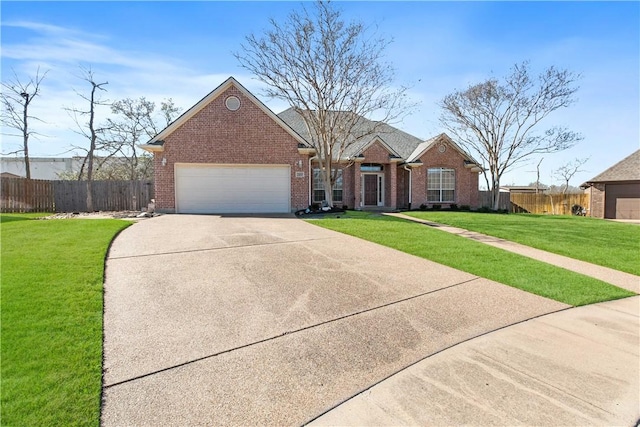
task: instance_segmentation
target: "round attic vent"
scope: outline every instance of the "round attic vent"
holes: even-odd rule
[[[438,150],[440,153],[444,153],[446,150],[446,146],[444,144],[440,144],[442,145],[439,145]]]
[[[235,111],[239,109],[240,107],[240,101],[238,97],[234,96],[230,96],[226,98],[225,103],[227,109],[231,111]]]

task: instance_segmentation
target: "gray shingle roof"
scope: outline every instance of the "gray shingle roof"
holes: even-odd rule
[[[587,183],[615,181],[625,181],[640,180],[640,150],[638,150],[590,180]]]
[[[423,142],[421,139],[411,135],[394,127],[384,123],[371,121],[361,117],[360,128],[364,131],[376,128],[376,132],[349,146],[344,155],[348,157],[353,157],[358,155],[371,141],[377,137],[383,141],[403,159],[407,159],[416,148],[419,145]],[[290,108],[277,115],[297,133],[307,140],[310,141],[310,135],[301,116],[291,108]]]

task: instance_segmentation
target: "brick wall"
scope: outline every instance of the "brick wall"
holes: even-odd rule
[[[422,204],[429,204],[427,201],[427,169],[437,167],[454,169],[456,181],[455,190],[455,203],[459,206],[464,205],[468,205],[472,207],[478,207],[478,198],[479,194],[478,185],[479,173],[473,172],[464,166],[464,158],[457,150],[446,144],[444,153],[438,150],[440,144],[436,144],[425,152],[420,159],[423,163],[423,166],[412,169],[412,208],[417,208]]]
[[[308,206],[309,189],[308,162],[309,156],[297,153],[298,142],[278,124],[239,90],[232,86],[197,113],[165,139],[164,152],[155,153],[154,157],[156,192],[156,208],[161,211],[171,212],[175,210],[175,196],[174,169],[176,163],[247,164],[288,164],[291,168],[291,206],[294,211]],[[241,105],[237,111],[229,111],[224,104],[226,97],[234,95],[240,99]],[[296,172],[304,172],[304,178],[296,178]],[[166,165],[162,165],[162,158],[166,158]]]
[[[603,183],[597,183],[589,187],[590,197],[590,203],[589,216],[596,218],[605,218],[605,191],[606,185]]]

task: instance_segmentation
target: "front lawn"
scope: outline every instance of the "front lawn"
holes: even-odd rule
[[[585,217],[523,214],[511,214],[507,215],[460,212],[409,212],[405,214],[418,218],[462,228],[505,239],[543,250],[633,274],[640,275],[640,226]]]
[[[120,220],[35,220],[29,218],[39,215],[5,214],[0,216],[1,256],[1,344],[1,424],[9,426],[28,426],[49,425],[54,426],[99,425],[102,365],[102,333],[104,260],[109,244],[115,235],[131,223]]]
[[[328,218],[316,220],[309,220],[310,223],[377,243],[476,275],[564,303],[576,306],[588,304],[636,295],[631,292],[589,277],[455,235],[413,222],[392,217],[375,214],[350,211],[339,218]]]

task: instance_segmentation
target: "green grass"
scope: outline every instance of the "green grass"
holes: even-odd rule
[[[104,260],[109,244],[115,235],[131,223],[119,220],[32,220],[36,215],[9,214],[0,216],[1,256],[1,344],[1,425],[6,426],[53,426],[98,425],[101,398],[103,287]]]
[[[314,224],[380,244],[473,274],[564,303],[576,306],[621,298],[636,295],[631,292],[589,277],[455,235],[420,224],[387,216],[351,211],[339,218],[330,218],[308,221]]]
[[[409,212],[408,215],[415,217],[483,233],[554,253],[633,274],[640,275],[640,226],[585,217],[520,214],[501,215],[497,214],[484,214],[464,212]]]

